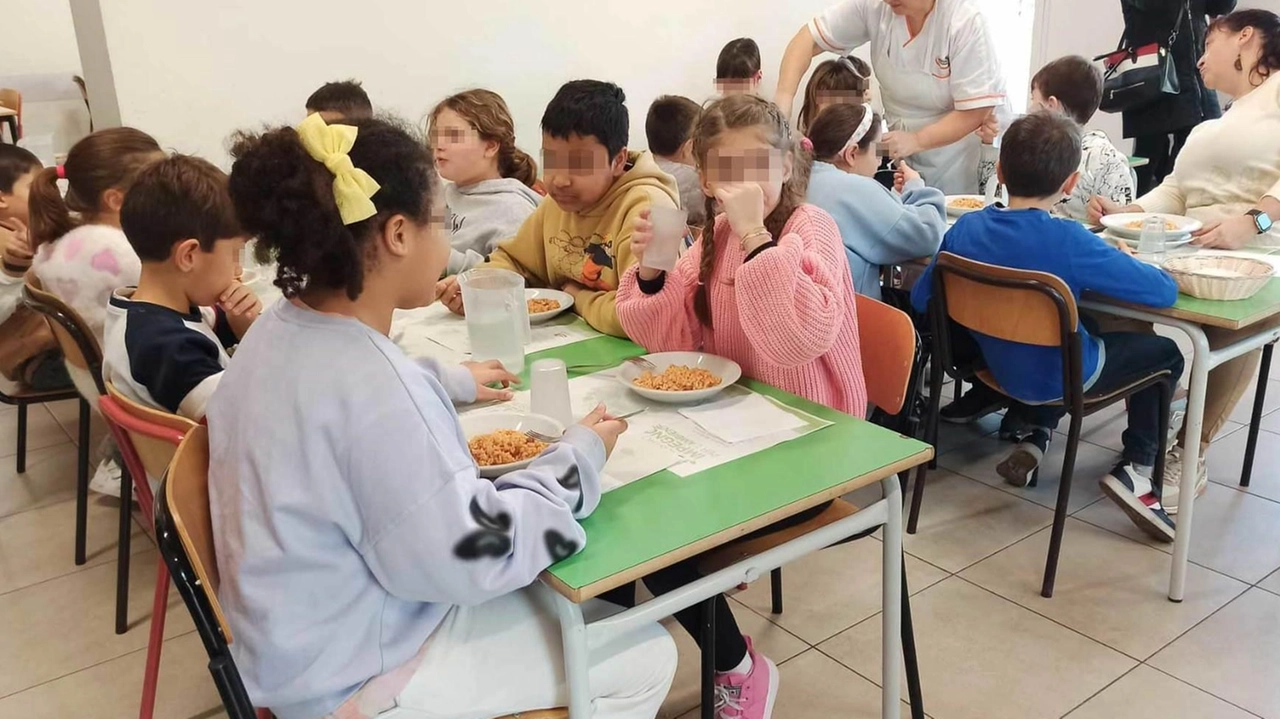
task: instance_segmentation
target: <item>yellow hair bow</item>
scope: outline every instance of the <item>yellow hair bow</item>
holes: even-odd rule
[[[334,175],[333,190],[335,201],[344,225],[350,225],[376,215],[377,209],[371,198],[380,190],[380,186],[366,171],[355,167],[348,153],[353,146],[357,135],[357,127],[340,124],[328,125],[317,112],[309,116],[296,128],[303,146],[313,159],[322,163]]]

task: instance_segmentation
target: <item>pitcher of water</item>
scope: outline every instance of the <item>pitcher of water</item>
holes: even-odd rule
[[[487,268],[477,268],[462,273],[459,277],[473,361],[499,360],[510,373],[519,374],[524,370],[524,346],[529,339],[530,328],[523,277],[511,271]]]

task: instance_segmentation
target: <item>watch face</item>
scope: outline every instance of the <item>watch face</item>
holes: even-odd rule
[[[1265,233],[1271,230],[1273,226],[1273,222],[1267,213],[1260,213],[1254,216],[1255,223],[1258,228],[1259,234]]]

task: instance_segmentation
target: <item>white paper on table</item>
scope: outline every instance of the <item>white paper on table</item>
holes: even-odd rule
[[[425,339],[440,345],[463,357],[471,355],[471,347],[465,318],[452,313],[441,303],[434,303],[428,307],[407,311],[397,311],[393,320],[393,339],[399,334],[398,342],[403,347],[407,343],[418,345]],[[572,312],[567,312],[544,323],[531,326],[531,340],[524,348],[526,354],[538,352],[601,336]]]
[[[763,396],[755,393],[744,395],[736,395],[699,405],[681,408],[678,413],[697,424],[700,428],[727,443],[737,443],[770,435],[775,433],[805,427],[806,421],[784,410]]]

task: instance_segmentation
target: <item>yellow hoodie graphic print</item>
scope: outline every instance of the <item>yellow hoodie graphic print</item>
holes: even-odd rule
[[[564,212],[551,197],[544,198],[535,212],[522,224],[515,237],[501,243],[490,257],[488,266],[515,271],[524,276],[529,287],[559,289],[571,280],[589,289],[576,297],[574,310],[599,332],[619,337],[626,337],[615,312],[615,297],[620,277],[635,262],[629,247],[634,224],[641,211],[653,206],[678,208],[678,191],[675,180],[661,170],[648,152],[632,152],[626,172],[616,180],[600,201],[578,213]]]

